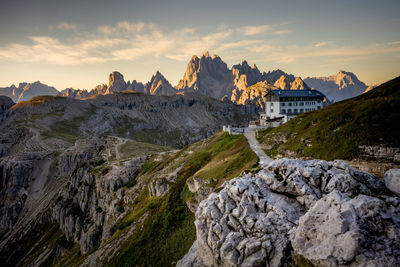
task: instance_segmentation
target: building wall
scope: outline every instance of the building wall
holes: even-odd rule
[[[284,122],[286,122],[299,114],[306,112],[315,110],[323,108],[323,100],[316,98],[312,100],[302,101],[268,101],[267,99],[265,106],[265,113],[260,115],[260,125],[264,125],[267,119],[271,119],[284,116]],[[273,100],[275,99],[270,99]]]
[[[273,118],[278,117],[281,111],[280,110],[280,102],[276,101],[271,102],[267,101],[266,103],[265,110],[268,117]]]

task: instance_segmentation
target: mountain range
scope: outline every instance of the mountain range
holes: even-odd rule
[[[4,88],[0,88],[0,95],[7,95],[16,102],[27,100],[38,95],[55,95],[64,96],[76,99],[85,99],[97,95],[111,94],[115,92],[126,91],[135,91],[153,95],[173,95],[180,92],[198,92],[202,94],[219,100],[223,99],[238,104],[245,104],[254,103],[263,109],[263,101],[259,101],[265,96],[266,90],[283,89],[307,89],[314,88],[324,93],[329,101],[336,102],[359,95],[373,88],[360,81],[355,74],[341,70],[337,74],[327,77],[308,77],[304,80],[300,77],[296,77],[279,69],[267,72],[261,72],[256,65],[250,66],[245,60],[229,69],[226,63],[217,55],[212,56],[207,52],[200,57],[195,55],[190,59],[183,77],[175,87],[158,71],[152,76],[149,82],[144,83],[134,80],[126,82],[123,75],[115,70],[109,75],[108,84],[101,84],[90,90],[68,88],[59,92],[54,88],[38,82],[30,83],[20,83],[18,87],[14,85]]]

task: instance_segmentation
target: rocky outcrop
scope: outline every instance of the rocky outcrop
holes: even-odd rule
[[[335,75],[327,77],[315,77],[311,78],[309,77],[303,80],[310,86],[314,88],[326,95],[329,100],[336,102],[353,97],[360,95],[367,89],[367,85],[359,80],[355,74],[341,70]]]
[[[312,89],[299,77],[295,77],[297,78],[291,83],[290,88],[292,90],[308,90]]]
[[[396,147],[389,147],[382,145],[376,146],[372,146],[361,145],[359,148],[361,152],[360,154],[361,158],[371,160],[385,162],[391,162],[400,163],[400,148]]]
[[[65,185],[58,194],[55,205],[52,209],[52,217],[66,236],[71,239],[80,244],[81,250],[85,253],[103,240],[107,240],[115,231],[114,227],[115,219],[119,217],[125,210],[125,205],[132,202],[131,196],[126,196],[123,186],[130,181],[134,181],[146,159],[142,157],[133,158],[119,163],[108,163],[106,159],[109,150],[114,148],[118,139],[107,137],[105,138],[84,139],[78,141],[75,146],[69,149],[59,157],[58,166],[59,176],[67,176],[69,178]]]
[[[398,248],[400,244],[400,214],[398,208],[400,204],[400,199],[386,196],[382,199],[362,194],[353,198],[335,189],[316,203],[305,215],[300,218],[298,226],[291,238],[291,242],[294,252],[303,256],[313,263],[318,266],[341,266],[345,265],[362,266],[396,266],[400,257],[400,252]]]
[[[393,265],[399,260],[400,252],[397,248],[400,243],[400,199],[391,194],[380,179],[373,175],[355,170],[343,161],[326,162],[318,160],[306,161],[284,159],[274,161],[265,169],[254,175],[249,174],[226,182],[218,193],[213,193],[199,205],[196,214],[197,239],[188,254],[176,266],[285,266],[296,260],[297,255],[301,255],[314,264],[325,266],[350,265],[358,266],[371,264],[377,266]]]
[[[283,90],[287,90],[290,89],[290,83],[288,79],[285,75],[282,75],[274,84],[275,87]]]
[[[276,87],[269,85],[265,80],[264,82],[260,82],[253,85],[247,88],[242,92],[240,97],[236,102],[237,104],[244,105],[251,105],[261,108],[259,109],[263,109],[265,105],[266,99],[266,95],[269,90],[273,90],[277,89]]]
[[[122,91],[126,89],[127,85],[122,74],[116,71],[115,71],[111,73],[110,73],[108,81],[108,87],[106,92],[105,93],[105,94],[109,94],[113,92],[118,92]]]
[[[175,94],[176,93],[176,89],[172,87],[172,86],[166,79],[158,70],[155,75],[153,75],[151,79],[146,85],[146,93],[147,93],[151,95],[165,95],[170,96]]]
[[[0,96],[0,113],[2,113],[6,111],[12,107],[15,103],[12,100],[12,99],[6,96]]]
[[[386,187],[390,190],[395,194],[400,197],[400,169],[391,169],[387,171],[384,176],[384,180]]]
[[[225,63],[221,59],[219,56],[215,55],[212,58],[207,51],[201,58],[193,56],[188,65],[185,73],[183,79],[179,81],[176,89],[190,92],[194,91],[202,93],[204,95],[219,99],[226,95],[230,95],[233,88],[232,80],[233,80],[232,74]]]

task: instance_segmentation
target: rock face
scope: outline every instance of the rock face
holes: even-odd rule
[[[170,96],[175,94],[176,93],[176,89],[171,86],[171,85],[162,74],[158,71],[157,71],[155,75],[153,75],[151,79],[147,85],[146,86],[146,93],[150,94],[151,95],[166,95]]]
[[[197,239],[189,252],[176,266],[286,266],[295,259],[300,254],[314,264],[324,266],[350,265],[359,266],[386,266],[396,264],[400,256],[398,248],[400,244],[400,199],[391,194],[380,179],[370,174],[358,171],[341,161],[328,162],[318,160],[306,161],[282,159],[274,161],[265,169],[254,175],[247,175],[225,182],[221,191],[212,194],[200,204],[196,212],[196,223]]]
[[[6,96],[0,96],[0,113],[2,113],[6,111],[12,107],[15,103],[12,100],[12,99]]]
[[[274,86],[280,89],[286,90],[290,89],[290,83],[288,79],[285,75],[282,75],[274,84]]]
[[[109,94],[113,92],[117,92],[122,91],[126,89],[127,85],[122,74],[116,71],[114,71],[109,75],[108,86],[106,93],[107,94]]]
[[[187,91],[196,91],[208,96],[219,99],[226,95],[230,95],[233,88],[232,80],[233,80],[232,74],[225,63],[221,59],[219,56],[215,55],[212,58],[207,51],[201,58],[193,56],[188,65],[185,73],[183,79],[181,79],[175,89]]]
[[[20,83],[18,87],[14,85],[10,86],[11,87],[0,88],[0,95],[8,96],[9,97],[15,102],[23,101],[31,99],[33,97],[43,95],[56,95],[60,92],[53,87],[40,83],[40,81],[37,81],[33,83]]]
[[[146,158],[141,157],[133,158],[125,162],[121,165],[117,164],[104,164],[105,161],[102,155],[109,147],[113,148],[114,144],[119,140],[110,137],[108,138],[100,138],[79,140],[74,146],[66,151],[59,159],[58,164],[59,176],[70,176],[69,181],[58,194],[57,204],[52,209],[52,217],[58,224],[65,235],[80,244],[82,252],[86,253],[102,240],[106,240],[113,234],[115,230],[112,226],[113,219],[119,216],[123,212],[122,207],[130,202],[130,197],[125,197],[125,191],[122,187],[129,181],[134,181]]]
[[[277,89],[276,87],[269,85],[265,80],[264,82],[260,82],[246,88],[241,94],[239,98],[236,102],[237,104],[246,105],[251,105],[262,108],[263,110],[266,100],[266,95],[269,90],[273,90]],[[231,97],[234,98],[234,96]]]
[[[315,88],[327,96],[328,99],[336,102],[359,95],[363,93],[367,89],[367,85],[359,80],[355,74],[341,70],[335,75],[327,77],[320,77],[306,78],[305,81],[309,86]]]
[[[291,84],[290,89],[295,90],[307,90],[311,89],[300,77],[296,77],[296,78]]]
[[[400,197],[400,169],[391,169],[386,172],[384,176],[384,180],[386,187],[398,196]]]

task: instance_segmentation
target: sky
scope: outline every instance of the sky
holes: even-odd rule
[[[107,83],[109,72],[120,71],[126,80],[148,81],[158,69],[175,86],[182,77],[192,55],[202,55],[207,51],[219,55],[229,68],[245,60],[251,65],[256,64],[261,71],[270,71],[278,68],[302,78],[334,75],[340,70],[353,71],[360,80],[368,84],[379,84],[400,75],[400,1],[384,0],[380,1],[360,0],[333,1],[317,0],[244,1],[230,0],[188,0],[184,1],[170,0],[120,1],[66,0],[2,0],[0,6],[0,88],[21,82],[33,82],[39,80],[60,90],[71,87],[78,89],[92,89],[98,84]]]

